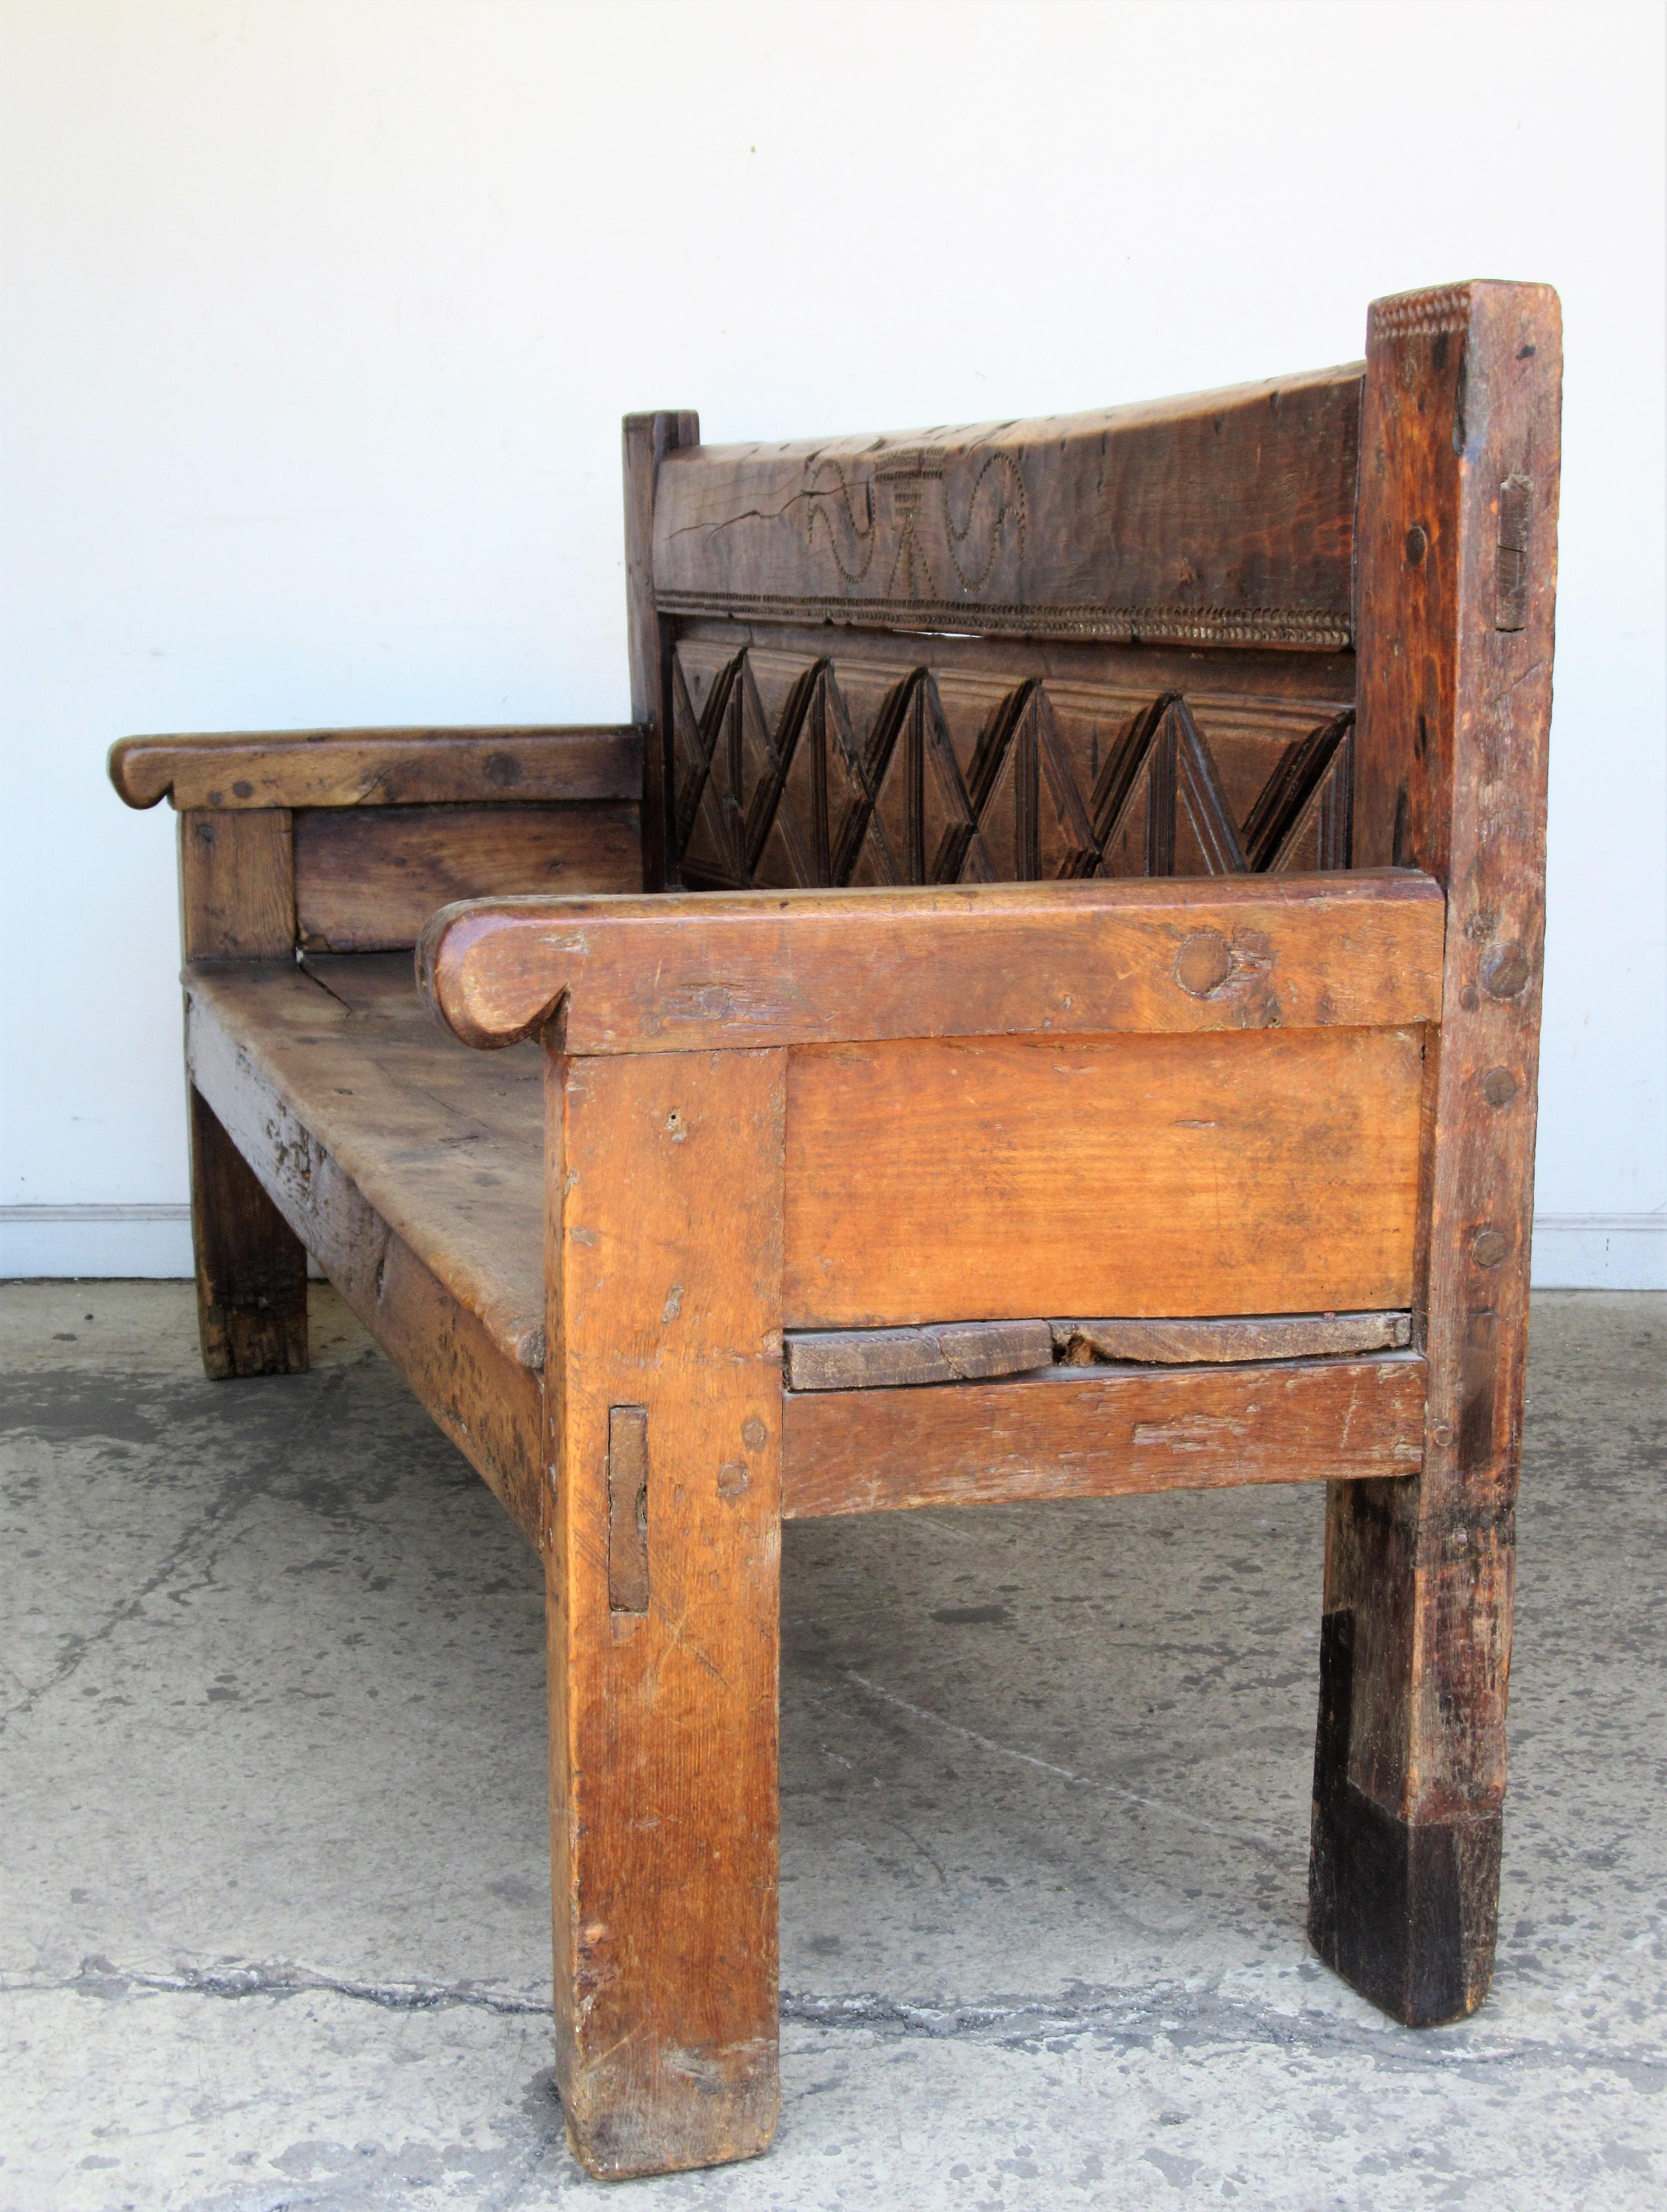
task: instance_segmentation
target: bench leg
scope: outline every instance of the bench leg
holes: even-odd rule
[[[283,1218],[195,1085],[188,1085],[192,1215],[200,1340],[205,1371],[211,1380],[302,1372],[308,1367],[306,1250]]]
[[[1371,2001],[1408,2026],[1427,2026],[1469,2015],[1483,2002],[1491,1983],[1497,1920],[1514,1547],[1511,1507],[1435,1512],[1425,1477],[1330,1486],[1310,1875],[1310,1937],[1321,1957]]]
[[[764,2150],[777,2119],[777,1721],[782,1388],[781,1304],[783,1054],[756,1052],[550,1060],[550,1146],[547,1603],[557,2078],[573,2149],[591,2174],[614,2179],[721,2163]]]

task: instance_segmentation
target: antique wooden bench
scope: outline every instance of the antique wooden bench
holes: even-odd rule
[[[1329,1485],[1309,1921],[1319,1954],[1402,2022],[1452,2020],[1485,1996],[1494,1947],[1533,1155],[1559,453],[1560,313],[1548,289],[1475,283],[1375,305],[1365,364],[1087,416],[811,444],[704,448],[691,414],[631,416],[624,432],[633,724],[622,728],[367,731],[125,740],[111,769],[125,799],[179,809],[193,1214],[204,1359],[222,1377],[302,1369],[310,1250],[547,1563],[557,2073],[573,2146],[593,2174],[647,2173],[757,2153],[777,2116],[777,1573],[782,1518],[1278,1480]]]

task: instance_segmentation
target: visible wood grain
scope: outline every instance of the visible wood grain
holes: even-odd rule
[[[344,1160],[331,1151],[265,1055],[249,1047],[235,1018],[235,995],[214,988],[234,974],[246,981],[261,971],[188,972],[187,1056],[190,1078],[287,1223],[399,1369],[431,1416],[465,1455],[535,1545],[541,1536],[541,1391],[539,1380],[380,1214]]]
[[[1424,1214],[1414,1309],[1430,1373],[1424,1473],[1417,1484],[1334,1492],[1329,1502],[1320,1718],[1316,1760],[1309,1928],[1319,1954],[1396,2018],[1419,2024],[1471,2013],[1490,1985],[1495,1933],[1528,1279],[1543,915],[1546,770],[1555,580],[1561,347],[1559,303],[1544,287],[1476,283],[1377,304],[1371,313],[1359,531],[1361,616],[1355,854],[1369,865],[1394,858],[1427,869],[1450,888],[1442,1016],[1429,1073]],[[1521,596],[1522,629],[1499,624],[1500,576]],[[1520,576],[1500,560],[1520,541]]]
[[[191,1198],[199,1333],[204,1370],[212,1380],[303,1372],[308,1365],[306,1251],[195,1085],[187,1082]]]
[[[880,627],[1333,648],[1350,643],[1350,570],[1361,374],[1354,365],[1218,392],[1065,418],[780,445],[713,447],[666,457],[654,505],[654,573],[659,606],[665,613],[738,615],[751,621],[820,619]]]
[[[1410,1304],[1421,1075],[1420,1030],[1237,1032],[1206,1036],[910,1042],[810,1048],[793,1054],[789,1073],[784,1311],[793,1328],[850,1328],[1035,1316],[1049,1309],[1136,1317],[1402,1307]]]
[[[570,2140],[588,2172],[611,2178],[710,2164],[763,2150],[777,2112],[777,1682],[781,1419],[781,1207],[784,1054],[766,1052],[549,1063],[551,1519],[548,1566],[557,2079]],[[642,1407],[647,1432],[647,1612],[618,1613],[610,1607],[608,1444],[616,1407]]]
[[[937,1327],[790,1334],[785,1340],[787,1387],[800,1391],[897,1388],[1006,1376],[1051,1365],[1054,1336],[1045,1320],[940,1324]]]
[[[644,733],[636,726],[512,726],[499,728],[337,730],[130,737],[112,746],[107,769],[119,794],[132,807],[149,808],[167,796],[178,810],[227,811],[371,806],[480,801],[636,801],[641,789]]]
[[[1416,1471],[1422,1455],[1424,1362],[1403,1352],[1356,1358],[1214,1367],[1051,1369],[1044,1376],[919,1389],[787,1395],[783,1417],[783,1517],[801,1518],[931,1505],[1005,1503],[1269,1482],[1390,1479]]]
[[[405,807],[307,811],[295,815],[295,898],[301,943],[308,949],[344,952],[380,951],[414,945],[428,921],[441,908],[460,899],[509,894],[637,892],[642,875],[638,808],[633,804]]]
[[[1091,1365],[1101,1361],[1171,1364],[1305,1358],[1408,1347],[1411,1341],[1411,1316],[1408,1311],[1378,1311],[1148,1319],[1055,1319],[1049,1326],[1056,1356],[1066,1364]]]
[[[545,1358],[545,1298],[541,1217],[543,1115],[541,1057],[533,1048],[490,1058],[464,1051],[427,1019],[411,981],[409,959],[397,956],[309,959],[306,968],[254,965],[187,970],[185,979],[194,1029],[206,1015],[261,1096],[284,1101],[285,1125],[298,1124],[305,1133],[289,1140],[276,1165],[305,1202],[314,1152],[325,1151],[372,1209],[515,1365],[536,1371]],[[256,1163],[276,1145],[252,1121],[249,1157]]]
[[[917,1036],[1207,1031],[1272,1026],[1399,1026],[1434,1018],[1444,910],[1435,887],[1409,872],[1218,881],[1112,881],[907,890],[715,894],[606,901],[495,901],[436,915],[418,942],[418,971],[432,1005],[459,1036],[477,1046],[508,1042],[538,1031],[562,1007],[569,1051],[608,1054]]]
[[[196,811],[182,813],[179,822],[179,878],[183,957],[188,961],[281,959],[292,955],[295,942],[295,901],[290,814],[280,809],[265,809],[223,817]]]
[[[641,793],[642,810],[642,890],[663,890],[668,879],[669,719],[666,704],[672,637],[655,609],[653,579],[653,517],[655,483],[660,463],[669,451],[699,445],[698,417],[691,411],[661,410],[624,416],[623,439],[628,656],[633,719],[646,734]]]

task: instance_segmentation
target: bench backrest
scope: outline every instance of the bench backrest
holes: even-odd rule
[[[630,417],[625,448],[636,715],[657,725],[646,812],[664,839],[666,879],[691,889],[947,883],[1339,867],[1349,864],[1354,684],[1353,562],[1364,368],[1357,364],[1229,391],[1064,418],[791,444],[703,447],[691,414]]]

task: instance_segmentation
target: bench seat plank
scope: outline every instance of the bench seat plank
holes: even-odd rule
[[[543,1356],[542,1055],[533,1049],[483,1059],[455,1045],[423,1017],[406,956],[320,960],[310,973],[291,963],[186,968],[187,1059],[192,1079],[285,1218],[447,1431],[536,1544],[539,1538]]]
[[[485,1057],[460,1048],[428,1019],[414,987],[410,957],[399,954],[186,969],[192,1029],[210,1012],[265,1086],[283,1099],[386,1223],[520,1365],[542,1368],[545,1327],[542,1242],[543,1056],[533,1048]]]

